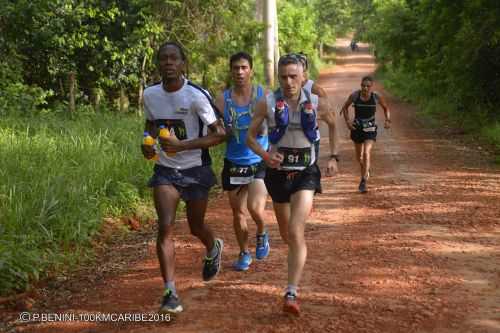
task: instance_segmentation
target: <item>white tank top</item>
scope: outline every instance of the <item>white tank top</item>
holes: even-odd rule
[[[315,144],[309,141],[303,132],[300,118],[301,116],[300,109],[293,112],[289,109],[289,123],[286,132],[277,144],[270,144],[270,151],[273,152],[278,151],[283,148],[299,149],[303,149],[307,148],[309,152],[310,160],[308,164],[311,165],[315,163],[317,158],[315,148]],[[266,96],[267,112],[266,121],[269,128],[275,127],[275,120],[274,115],[276,102],[274,93],[271,93]],[[318,95],[310,94],[311,101],[315,110],[318,108]],[[300,96],[299,105],[303,103],[307,100],[304,92],[302,92]],[[305,168],[303,167],[295,168],[293,167],[283,167],[284,170],[300,170]]]
[[[312,93],[312,89],[314,82],[314,81],[309,79],[305,84],[304,83],[303,89],[309,92],[310,96]]]

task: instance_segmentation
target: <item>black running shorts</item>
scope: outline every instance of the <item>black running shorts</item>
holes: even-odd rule
[[[321,173],[319,168],[316,163],[301,171],[289,171],[267,168],[264,180],[267,190],[273,201],[277,203],[288,203],[292,194],[300,190],[312,190],[316,193],[321,193]]]

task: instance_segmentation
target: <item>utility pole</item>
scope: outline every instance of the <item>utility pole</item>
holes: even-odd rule
[[[266,25],[265,30],[264,41],[265,45],[264,50],[264,74],[266,83],[270,88],[274,87],[275,59],[275,49],[276,45],[275,42],[277,39],[276,33],[277,25],[276,19],[277,13],[275,0],[264,0],[264,7],[263,5],[264,13],[263,17],[265,25]]]

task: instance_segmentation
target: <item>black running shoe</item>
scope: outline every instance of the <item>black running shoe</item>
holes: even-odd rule
[[[160,310],[159,308],[159,313],[179,313],[183,311],[183,308],[181,303],[179,299],[176,295],[174,295],[170,289],[166,289],[162,300]]]
[[[359,185],[359,192],[362,193],[366,193],[367,191],[366,181],[363,177]]]
[[[220,239],[215,239],[214,245],[217,249],[217,252],[215,256],[211,258],[207,256],[204,259],[204,265],[202,274],[204,281],[208,281],[214,278],[219,272],[221,268],[222,255],[223,245],[223,241]]]

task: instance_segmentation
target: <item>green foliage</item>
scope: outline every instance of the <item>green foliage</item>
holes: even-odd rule
[[[152,165],[143,159],[139,147],[140,137],[129,133],[141,133],[142,120],[132,117],[120,117],[102,114],[79,113],[82,115],[69,120],[43,114],[36,117],[3,117],[0,122],[0,199],[0,218],[1,223],[0,242],[0,294],[12,288],[23,289],[28,282],[44,274],[47,268],[71,259],[70,253],[86,245],[99,226],[104,216],[118,216],[134,212],[140,204],[149,199],[149,193],[146,189],[146,182],[151,172]],[[63,253],[61,249],[74,249]]]
[[[52,91],[45,91],[39,87],[31,87],[18,82],[5,85],[0,91],[0,115],[4,116],[8,113],[12,114],[29,115],[38,111],[43,106],[47,105],[47,99],[52,95]]]
[[[279,1],[278,16],[279,21],[278,26],[279,32],[280,54],[295,52],[303,52],[309,55],[312,55],[316,53],[315,47],[318,41],[318,37],[315,26],[316,18],[314,7],[305,2],[300,5],[297,3],[286,1]]]

